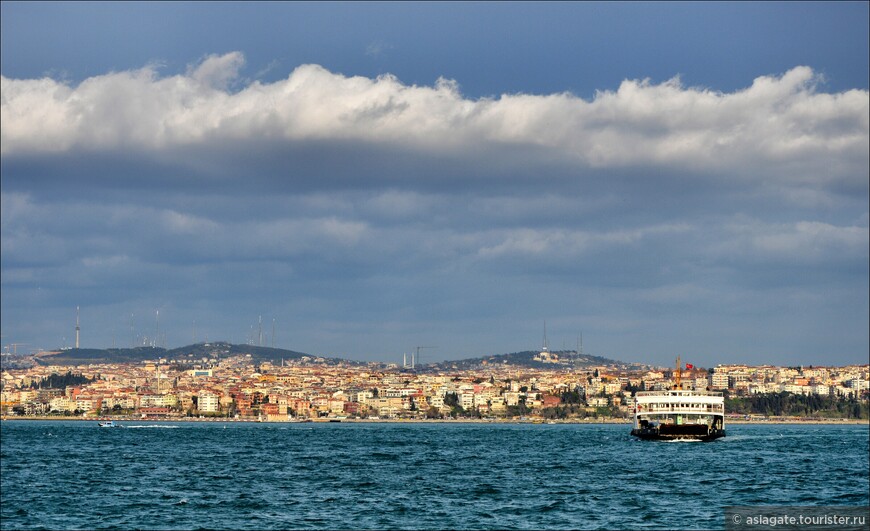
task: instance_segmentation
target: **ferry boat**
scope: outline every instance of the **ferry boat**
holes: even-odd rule
[[[634,424],[630,434],[642,439],[671,441],[678,440],[687,440],[710,441],[725,436],[724,421],[724,397],[722,393],[703,390],[683,389],[681,383],[682,368],[678,357],[677,364],[677,383],[673,389],[658,391],[641,391],[636,393],[634,407]]]

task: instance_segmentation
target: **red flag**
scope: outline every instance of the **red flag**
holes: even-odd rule
[[[687,370],[693,369],[695,367],[691,364],[687,363],[685,366]]]

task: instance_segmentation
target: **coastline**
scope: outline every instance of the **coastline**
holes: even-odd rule
[[[206,422],[229,423],[266,423],[271,424],[292,423],[362,423],[371,424],[380,423],[391,424],[416,423],[439,424],[600,424],[620,424],[631,425],[631,419],[578,419],[556,420],[532,419],[350,419],[320,418],[316,419],[260,420],[253,418],[244,419],[213,417],[182,417],[148,418],[111,416],[87,418],[73,417],[38,416],[0,416],[0,421],[66,421],[95,422],[109,420],[120,422]],[[726,420],[726,425],[789,424],[832,425],[870,425],[868,419],[830,419],[808,418],[789,418],[774,417],[753,419]]]

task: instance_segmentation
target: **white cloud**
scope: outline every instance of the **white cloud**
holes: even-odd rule
[[[393,46],[383,41],[376,41],[371,43],[366,46],[365,55],[372,57],[379,57],[384,54],[385,51],[393,48]]]
[[[214,233],[220,231],[220,225],[211,220],[170,210],[162,211],[162,221],[167,232],[174,234],[201,235],[204,232]]]
[[[771,223],[741,217],[723,226],[721,232],[721,240],[710,244],[709,249],[713,255],[719,259],[730,261],[774,260],[805,264],[815,262],[836,263],[846,260],[856,260],[866,261],[870,252],[870,230],[865,226],[840,226],[818,221],[799,221],[787,223]]]
[[[222,56],[214,55],[209,55],[198,65],[189,67],[187,76],[199,83],[208,87],[221,90],[226,90],[230,83],[238,77],[239,70],[244,66],[245,60],[243,55],[239,52],[232,52]]]
[[[524,228],[500,231],[495,244],[484,246],[478,252],[479,257],[492,258],[508,255],[520,255],[537,256],[544,259],[550,258],[576,257],[588,250],[595,250],[603,248],[632,246],[645,238],[656,235],[671,235],[684,233],[692,229],[687,224],[664,224],[640,228],[605,231],[570,230],[558,229],[534,229]]]
[[[870,131],[870,98],[864,89],[832,94],[818,92],[819,78],[809,67],[797,67],[780,76],[758,77],[748,88],[728,94],[683,86],[678,77],[660,84],[626,79],[616,91],[601,91],[590,101],[567,94],[539,95],[507,94],[495,99],[463,99],[455,82],[441,79],[432,86],[406,86],[390,74],[373,79],[332,73],[317,65],[300,65],[286,79],[270,83],[251,82],[237,91],[229,90],[245,61],[241,53],[237,52],[209,56],[184,74],[159,78],[153,67],[92,77],[73,87],[51,79],[29,80],[2,78],[2,156],[28,152],[58,152],[90,150],[183,148],[222,140],[291,143],[301,140],[348,140],[472,157],[486,146],[544,148],[547,159],[558,159],[585,167],[645,167],[680,168],[701,173],[731,170],[755,179],[762,174],[798,182],[822,183],[842,180],[866,187]]]

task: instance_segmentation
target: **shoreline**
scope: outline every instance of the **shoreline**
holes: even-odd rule
[[[118,422],[206,422],[275,424],[290,423],[364,423],[369,424],[384,423],[395,424],[410,423],[441,424],[568,424],[617,424],[632,425],[631,419],[598,419],[588,420],[584,419],[556,420],[534,419],[349,419],[322,418],[314,419],[261,420],[254,418],[245,419],[210,417],[203,418],[195,417],[183,417],[149,418],[108,416],[91,418],[42,416],[0,417],[0,421],[62,421],[95,422],[111,420]],[[788,424],[825,425],[869,425],[868,419],[834,419],[800,418],[785,419],[776,417],[772,418],[726,420],[726,425]]]

